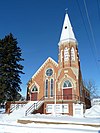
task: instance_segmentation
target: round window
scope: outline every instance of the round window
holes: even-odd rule
[[[50,68],[46,70],[46,74],[47,76],[51,76],[53,74],[53,70]]]

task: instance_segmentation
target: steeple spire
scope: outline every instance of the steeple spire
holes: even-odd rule
[[[62,30],[59,44],[60,46],[60,43],[72,41],[70,42],[76,42],[76,39],[73,31],[72,28],[69,18],[68,14],[67,13],[66,11],[65,18]]]

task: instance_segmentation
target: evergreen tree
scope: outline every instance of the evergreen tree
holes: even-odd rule
[[[7,100],[16,100],[17,96],[19,91],[21,91],[20,84],[21,84],[20,75],[21,74],[25,74],[21,71],[23,70],[23,67],[19,62],[24,60],[21,58],[21,49],[17,46],[18,42],[17,44],[17,39],[15,39],[11,33],[9,35],[5,36],[5,38],[1,40],[0,41],[0,99]]]

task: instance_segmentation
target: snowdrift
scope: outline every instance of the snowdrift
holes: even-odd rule
[[[93,106],[89,109],[87,109],[84,115],[85,117],[89,117],[93,118],[91,117],[96,118],[100,118],[100,105],[95,105]]]

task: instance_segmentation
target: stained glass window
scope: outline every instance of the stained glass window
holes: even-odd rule
[[[45,97],[48,97],[48,80],[46,80],[45,83]]]
[[[38,90],[36,86],[35,85],[32,89],[32,92],[37,92]]]
[[[51,79],[50,92],[50,96],[53,97],[53,90],[54,86],[53,88],[54,84],[53,79]]]
[[[66,87],[72,87],[72,85],[70,81],[68,80],[66,80],[63,85],[64,89]]]
[[[47,76],[51,76],[53,74],[53,70],[50,68],[46,70],[46,74]]]

